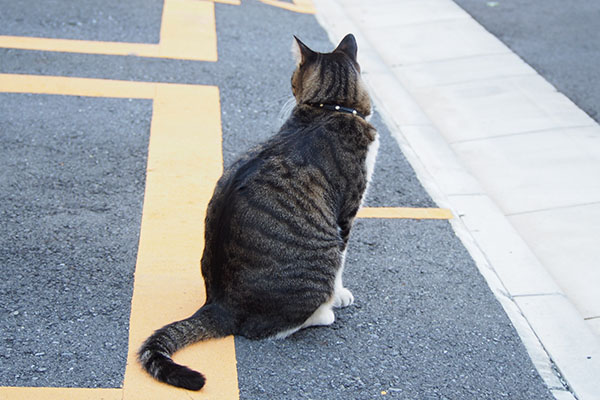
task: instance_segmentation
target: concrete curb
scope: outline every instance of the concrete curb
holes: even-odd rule
[[[318,20],[328,33],[332,42],[336,42],[347,33],[352,32],[357,37],[364,80],[369,85],[376,106],[426,190],[439,205],[451,209],[458,218],[451,220],[452,227],[467,249],[520,335],[533,362],[544,380],[557,399],[600,399],[596,380],[600,373],[600,345],[579,313],[561,291],[535,255],[477,181],[464,167],[438,129],[367,40],[357,25],[335,0],[315,0]]]

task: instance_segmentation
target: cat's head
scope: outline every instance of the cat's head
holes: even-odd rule
[[[312,50],[295,37],[293,51],[296,57],[297,66],[292,76],[292,91],[298,104],[333,104],[352,108],[365,115],[369,115],[371,111],[371,105],[369,96],[360,76],[360,67],[357,61],[357,45],[353,34],[348,34],[331,53],[320,53]]]

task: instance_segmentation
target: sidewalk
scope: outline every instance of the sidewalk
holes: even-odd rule
[[[596,399],[600,398],[600,269],[597,264],[600,256],[600,126],[450,0],[408,0],[400,1],[316,0],[318,17],[335,44],[347,32],[353,32],[359,41],[359,60],[377,108],[386,119],[400,146],[432,197],[440,206],[451,208],[458,217],[453,226],[516,327],[540,373],[557,398]],[[560,380],[565,380],[572,392],[564,390]]]

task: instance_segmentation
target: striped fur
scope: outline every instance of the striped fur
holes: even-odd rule
[[[249,151],[224,172],[216,187],[208,207],[205,225],[205,247],[201,262],[207,296],[206,303],[190,318],[170,324],[156,331],[139,349],[139,359],[144,368],[159,381],[197,391],[204,385],[204,376],[172,361],[171,355],[182,347],[198,341],[233,334],[251,338],[284,337],[308,326],[332,324],[334,320],[333,306],[348,306],[353,300],[352,293],[342,285],[341,275],[352,222],[361,204],[372,170],[378,143],[376,130],[364,119],[350,114],[320,109],[312,104],[327,103],[352,108],[367,116],[371,111],[370,99],[360,79],[360,69],[356,59],[356,43],[353,35],[347,35],[332,53],[316,53],[296,38],[298,65],[292,76],[292,90],[297,104],[278,133],[266,142]]]

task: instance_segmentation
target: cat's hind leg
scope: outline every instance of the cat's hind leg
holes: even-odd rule
[[[334,313],[332,309],[332,301],[325,303],[318,307],[312,315],[301,325],[297,327],[280,332],[274,336],[278,339],[285,338],[302,329],[313,326],[322,326],[331,325],[335,321],[335,317]]]
[[[303,324],[300,329],[312,326],[325,326],[333,324],[335,320],[335,316],[333,311],[331,302],[328,302],[321,305]]]

